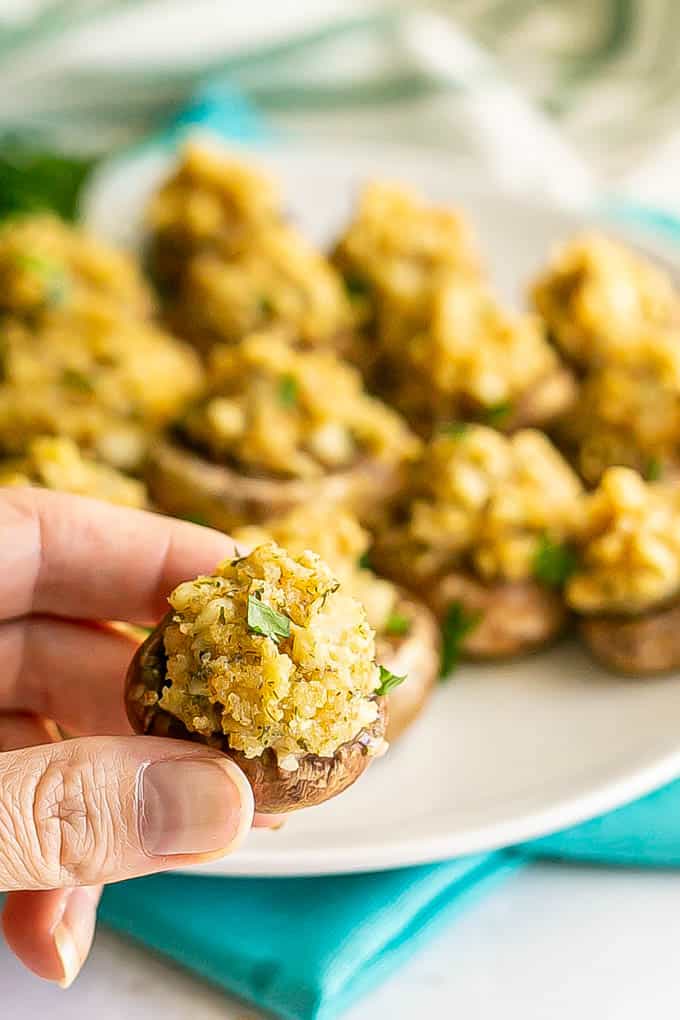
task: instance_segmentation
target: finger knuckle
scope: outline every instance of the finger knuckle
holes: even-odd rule
[[[114,868],[120,849],[120,835],[117,824],[116,793],[103,766],[94,758],[85,762],[61,762],[48,764],[33,784],[30,808],[41,870],[55,886],[90,883],[100,878],[103,870]]]

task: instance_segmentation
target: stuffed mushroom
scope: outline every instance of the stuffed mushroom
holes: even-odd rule
[[[417,592],[431,607],[443,623],[444,671],[454,666],[460,653],[473,658],[495,658],[518,655],[545,644],[558,635],[568,619],[560,589],[573,562],[570,541],[579,511],[582,488],[576,475],[545,436],[533,430],[521,430],[509,438],[487,427],[471,424],[440,435],[431,441],[418,465],[409,498],[395,509],[390,526],[378,538],[373,556],[378,569]]]
[[[678,294],[668,273],[636,251],[615,239],[600,234],[585,234],[575,238],[556,252],[551,262],[532,285],[532,297],[535,308],[545,321],[554,343],[568,361],[581,369],[590,369],[599,365],[617,361],[620,355],[637,344],[637,338],[650,330],[663,329],[680,322],[680,305]]]
[[[409,679],[388,694],[389,717],[387,737],[390,742],[396,740],[418,716],[429,699],[438,678],[440,665],[440,639],[436,619],[426,606],[386,579],[378,577],[365,563],[371,541],[370,536],[350,512],[328,505],[305,505],[282,517],[269,521],[266,526],[252,526],[238,529],[232,534],[237,544],[253,547],[271,539],[296,555],[312,548],[330,566],[346,591],[359,600],[365,608],[368,621],[375,632],[377,661],[396,675],[406,675]]]
[[[293,557],[274,544],[265,544],[244,557],[224,562],[213,574],[180,584],[170,596],[171,610],[138,651],[129,670],[126,697],[129,718],[135,731],[197,740],[219,748],[235,760],[253,785],[256,808],[265,813],[285,812],[323,802],[348,788],[363,772],[372,759],[385,750],[386,707],[383,692],[399,680],[376,663],[373,634],[360,603],[342,591],[341,584],[316,554],[308,553]]]
[[[635,471],[627,468],[611,468],[604,475],[598,488],[588,496],[578,544],[578,568],[566,585],[566,597],[569,605],[580,617],[582,635],[594,655],[613,671],[627,674],[646,675],[680,668],[680,489],[675,485],[645,482]]]
[[[221,347],[213,352],[209,368],[210,392],[190,409],[168,440],[155,446],[150,453],[147,479],[154,502],[168,512],[199,519],[226,532],[242,524],[262,522],[303,504],[324,501],[349,507],[361,518],[373,520],[403,484],[406,466],[418,454],[419,442],[396,413],[363,391],[359,374],[330,352],[299,351],[275,333],[255,334],[234,347]]]
[[[85,455],[72,440],[66,437],[40,436],[31,441],[24,455],[15,459],[0,460],[0,486],[36,486],[100,499],[115,504],[143,509],[147,507],[148,502],[144,483]]]

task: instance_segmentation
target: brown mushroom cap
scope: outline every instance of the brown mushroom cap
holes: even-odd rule
[[[594,616],[582,619],[580,626],[581,634],[592,653],[606,668],[618,673],[636,675],[651,675],[680,669],[680,600],[668,606],[638,616],[626,615],[612,615]]]
[[[437,683],[440,666],[440,634],[438,624],[432,612],[420,603],[402,594],[395,608],[398,613],[411,621],[408,633],[399,636],[383,634],[377,638],[377,661],[398,676],[406,676],[407,680],[387,695],[389,713],[386,739],[391,743],[398,739],[419,715]]]
[[[153,501],[161,510],[180,516],[193,517],[215,528],[227,531],[241,525],[262,523],[307,503],[327,502],[347,506],[364,522],[374,521],[382,506],[403,489],[405,468],[366,456],[349,469],[328,474],[312,479],[281,479],[245,475],[230,467],[213,463],[191,450],[171,441],[161,441],[153,447],[148,460],[146,479]]]
[[[207,738],[189,731],[180,720],[159,706],[153,695],[159,696],[166,679],[166,663],[163,632],[174,614],[168,613],[137,650],[128,670],[125,694],[127,715],[135,732],[208,743],[225,753],[242,769],[253,789],[256,810],[262,813],[283,813],[319,804],[337,795],[354,783],[365,770],[372,759],[370,749],[383,740],[387,724],[386,698],[378,698],[379,715],[371,726],[361,731],[353,741],[343,744],[331,758],[309,754],[300,759],[298,769],[292,772],[279,768],[274,753],[268,748],[261,757],[247,758],[243,752],[230,749],[226,735],[220,734]]]
[[[482,659],[514,657],[539,648],[557,637],[566,624],[568,613],[560,593],[531,580],[510,582],[506,581],[486,583],[470,573],[453,571],[435,580],[422,591],[423,596],[436,614],[442,619],[451,605],[459,602],[467,613],[479,614],[479,621],[463,640],[462,651],[468,657]]]

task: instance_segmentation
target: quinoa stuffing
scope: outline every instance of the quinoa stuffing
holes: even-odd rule
[[[395,627],[394,615],[398,599],[397,590],[392,583],[379,577],[362,563],[370,545],[370,536],[351,512],[337,506],[322,503],[302,506],[281,517],[268,521],[265,526],[247,526],[235,530],[232,535],[237,544],[252,547],[271,540],[297,556],[311,549],[320,555],[341,582],[343,590],[349,593],[363,605],[370,625],[379,634],[383,634],[392,622]]]
[[[281,769],[294,772],[305,755],[333,756],[340,746],[357,738],[379,715],[375,695],[382,679],[375,663],[374,637],[361,604],[343,592],[336,577],[317,555],[309,552],[293,557],[274,544],[265,544],[244,557],[222,563],[214,574],[180,584],[169,597],[173,616],[164,633],[168,678],[158,705],[181,720],[189,731],[208,737],[224,733],[232,749],[242,751],[248,758],[259,757],[270,747]],[[381,748],[368,746],[369,754]]]
[[[579,479],[546,436],[536,430],[521,430],[509,438],[486,426],[468,425],[453,434],[439,435],[431,441],[416,469],[410,502],[398,512],[390,529],[378,539],[379,561],[393,566],[387,572],[427,579],[454,569],[472,570],[485,581],[541,579],[541,561],[548,541],[551,549],[563,549],[570,541],[578,520],[582,489]]]
[[[636,337],[636,347],[612,362],[592,371],[584,381],[574,409],[559,425],[559,437],[586,482],[595,485],[609,466],[632,467],[651,480],[677,476],[680,463],[680,335],[670,330],[649,330]]]
[[[188,412],[180,428],[186,439],[216,462],[237,465],[244,473],[285,478],[313,478],[352,467],[366,456],[395,466],[416,457],[420,445],[396,412],[364,392],[359,374],[330,351],[296,351],[275,333],[254,334],[235,347],[218,347],[212,354],[209,369],[211,393]]]
[[[355,316],[339,274],[325,257],[318,251],[292,226],[276,222],[253,233],[241,251],[227,259],[211,252],[196,256],[187,268],[177,304],[171,316],[179,331],[205,349],[215,342],[235,343],[250,332],[274,324],[287,328],[294,340],[304,346],[319,346],[343,343],[354,326]]]
[[[86,231],[72,226],[49,214],[42,213],[6,221],[0,228],[0,312],[28,321],[33,325],[40,316],[77,304],[80,298],[90,293],[115,303],[117,313],[147,318],[153,310],[152,293],[134,259],[130,256],[91,237]]]
[[[65,437],[43,436],[31,441],[24,457],[0,462],[0,486],[36,486],[93,497],[112,503],[130,507],[145,508],[147,504],[146,489],[143,482],[129,477],[105,464],[99,463],[85,456],[73,441]]]
[[[176,285],[194,255],[209,252],[228,258],[242,250],[254,230],[281,219],[282,207],[277,186],[268,175],[237,158],[204,144],[191,143],[184,148],[178,166],[154,195],[147,210],[146,221],[149,234],[149,261],[154,279],[164,287]]]
[[[614,467],[606,471],[597,489],[587,497],[578,536],[579,568],[571,577],[566,588],[567,603],[580,613],[622,613],[639,614],[664,604],[680,592],[680,487],[661,483],[646,483],[633,469]]]
[[[116,305],[91,293],[67,311],[50,314],[37,329],[15,318],[0,322],[0,453],[20,456],[33,436],[44,434],[68,436],[102,460],[122,469],[136,469],[140,464],[153,431],[177,415],[202,386],[202,370],[195,352],[150,322],[119,313]]]
[[[649,328],[665,327],[678,322],[678,296],[668,273],[624,244],[599,234],[586,234],[575,238],[555,253],[552,262],[533,284],[532,296],[535,307],[545,320],[554,342],[569,360],[585,367],[615,359],[628,347],[636,344],[638,336]]]

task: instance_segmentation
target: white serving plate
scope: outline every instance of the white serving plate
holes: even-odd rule
[[[435,696],[410,733],[354,787],[336,800],[293,816],[280,832],[254,831],[239,854],[201,869],[210,874],[278,876],[377,870],[434,861],[521,842],[579,822],[627,802],[680,775],[680,676],[660,679],[619,679],[605,674],[574,642],[566,641],[555,648],[520,662],[487,666],[465,665]],[[318,242],[327,243],[346,218],[359,183],[374,176],[412,181],[433,199],[445,200],[463,207],[476,228],[495,283],[508,300],[520,302],[527,282],[554,244],[594,222],[584,212],[498,192],[490,184],[461,177],[442,155],[399,148],[287,146],[257,151],[256,158],[281,178],[292,215]],[[140,215],[148,194],[169,164],[168,154],[152,149],[108,166],[93,181],[83,204],[85,219],[98,233],[125,244],[139,243]],[[679,254],[663,242],[621,230],[617,231],[677,268]]]

